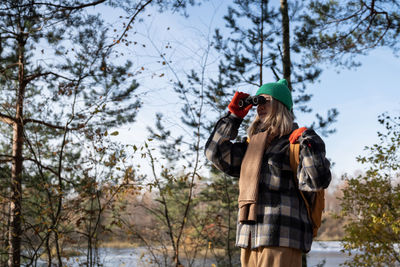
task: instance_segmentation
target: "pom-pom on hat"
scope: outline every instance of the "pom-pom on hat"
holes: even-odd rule
[[[292,99],[291,92],[288,87],[288,83],[287,83],[286,79],[281,79],[277,82],[269,83],[263,85],[257,90],[256,95],[265,94],[267,94],[271,96],[282,103],[287,107],[289,111],[292,109],[293,103]]]

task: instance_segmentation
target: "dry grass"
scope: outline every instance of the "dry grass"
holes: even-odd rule
[[[108,242],[103,242],[99,244],[99,247],[112,248],[135,248],[139,247],[139,244],[137,243],[125,241],[106,241]]]
[[[344,235],[344,229],[345,221],[343,220],[336,219],[332,214],[328,213],[324,213],[323,216],[323,222],[320,229],[319,229],[317,238],[314,240],[323,241],[340,241],[343,239]]]
[[[61,253],[61,257],[65,258],[81,256],[82,254],[78,249],[70,248],[66,249],[64,248]],[[54,258],[57,256],[56,248],[52,248],[51,251],[51,257]],[[40,257],[42,260],[46,260],[48,259],[48,255],[45,253],[40,256]]]

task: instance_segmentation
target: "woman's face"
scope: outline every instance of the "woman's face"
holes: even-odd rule
[[[265,116],[271,112],[272,108],[272,97],[270,95],[264,94],[259,95],[262,96],[267,100],[265,104],[259,105],[257,107],[257,111],[258,115],[261,119],[265,118]]]

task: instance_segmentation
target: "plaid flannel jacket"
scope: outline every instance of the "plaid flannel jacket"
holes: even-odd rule
[[[273,139],[264,154],[262,166],[260,172],[261,177],[259,187],[259,193],[257,205],[257,222],[253,224],[237,223],[236,246],[245,248],[249,246],[253,249],[258,247],[269,246],[291,247],[306,252],[310,250],[312,242],[312,227],[308,217],[305,205],[293,180],[293,173],[290,166],[289,153],[289,135]],[[239,177],[241,163],[247,148],[247,142],[231,142],[237,135],[242,119],[238,118],[233,115],[229,114],[217,122],[215,128],[207,142],[205,148],[206,157],[221,171],[234,177]],[[325,146],[321,138],[312,130],[307,129],[299,139],[300,145],[300,162],[297,172],[300,190],[311,192],[327,188],[331,180],[330,163],[325,157]]]

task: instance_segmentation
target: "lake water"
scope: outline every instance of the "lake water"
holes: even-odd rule
[[[308,254],[307,259],[308,267],[315,267],[324,262],[325,261],[324,267],[338,267],[342,263],[351,258],[339,251],[342,249],[340,242],[318,242],[314,241],[312,245],[312,249]]]
[[[142,248],[100,248],[99,251],[101,262],[104,267],[135,267],[150,266],[149,264],[145,264],[141,258],[141,255],[147,251]],[[347,259],[349,258],[340,252],[341,248],[341,242],[313,242],[311,253],[308,253],[308,267],[315,267],[319,266],[330,267],[337,267]],[[79,257],[71,257],[65,265],[69,267],[75,267],[86,266],[81,263],[85,263],[87,257],[81,256]],[[214,262],[208,259],[204,267],[210,267]],[[203,267],[203,260],[200,260],[196,267]],[[44,262],[37,265],[42,267],[47,266]],[[325,265],[319,265],[325,262]]]

